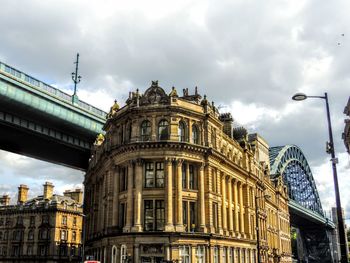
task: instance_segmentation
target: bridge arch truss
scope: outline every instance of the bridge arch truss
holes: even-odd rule
[[[271,175],[274,176],[282,175],[284,182],[287,186],[290,199],[303,207],[312,211],[324,217],[324,214],[314,179],[306,158],[299,147],[292,145],[285,145],[287,146],[270,147],[270,153]]]

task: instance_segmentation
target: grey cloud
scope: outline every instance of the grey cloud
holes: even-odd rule
[[[349,17],[346,12],[350,4],[340,1],[320,4],[311,0],[298,10],[291,11],[287,1],[278,2],[240,1],[209,1],[202,26],[193,22],[187,8],[158,20],[151,20],[139,11],[122,12],[117,10],[108,19],[98,17],[94,11],[95,2],[90,3],[65,1],[12,1],[2,4],[0,11],[0,24],[7,25],[0,28],[1,41],[0,59],[38,78],[66,87],[69,83],[76,51],[81,53],[81,74],[83,78],[77,89],[91,91],[101,90],[120,101],[125,101],[129,91],[138,88],[143,91],[148,87],[151,80],[157,79],[168,92],[173,85],[178,89],[199,87],[199,91],[217,104],[228,104],[235,100],[274,110],[281,110],[295,92],[306,89],[316,95],[321,95],[325,91],[329,91],[336,148],[339,153],[345,151],[341,137],[344,116],[342,112],[349,95],[350,80],[348,76],[350,56],[349,47],[350,32],[348,31]],[[272,145],[296,144],[301,147],[312,166],[319,166],[327,155],[324,151],[327,138],[326,116],[323,101],[311,101],[300,102],[301,111],[292,112],[278,121],[266,116],[254,123],[255,130],[263,135]],[[49,179],[53,177],[60,181],[76,183],[83,178],[81,173],[34,161],[25,166],[2,163],[0,151],[0,163],[4,173],[11,171],[17,175],[17,180],[33,178]],[[330,58],[328,67],[324,73],[317,68],[323,58]],[[314,61],[315,76],[306,76],[310,61]]]

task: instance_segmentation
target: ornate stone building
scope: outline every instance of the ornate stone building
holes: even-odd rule
[[[191,95],[185,89],[181,98],[174,87],[168,96],[157,82],[152,82],[152,86],[141,95],[139,91],[131,92],[125,106],[120,108],[116,101],[111,109],[104,127],[106,134],[97,137],[88,170],[85,176],[85,198],[84,202],[86,238],[85,255],[91,255],[103,262],[163,262],[163,260],[182,262],[257,262],[257,247],[256,222],[258,222],[261,253],[263,262],[277,262],[291,262],[290,253],[289,220],[286,189],[278,178],[270,180],[269,171],[268,145],[257,135],[248,137],[244,129],[233,129],[233,120],[230,114],[220,114],[214,104],[199,95],[196,88],[195,93]],[[265,198],[267,194],[271,195],[270,199]]]
[[[25,185],[18,186],[18,200],[16,205],[10,205],[10,199],[8,195],[3,195],[0,199],[0,262],[8,263],[17,262],[25,262],[29,263],[40,262],[54,263],[55,262],[81,262],[82,211],[82,205],[83,197],[82,192],[79,188],[73,191],[66,191],[63,196],[53,194],[53,190],[54,186],[47,181],[44,185],[43,195],[27,200],[27,196],[29,188]]]
[[[345,126],[344,131],[342,136],[343,136],[344,143],[349,154],[350,152],[350,119],[348,118],[349,119],[345,119]],[[347,104],[344,110],[344,114],[346,114],[349,118],[350,116],[350,96],[347,103]]]

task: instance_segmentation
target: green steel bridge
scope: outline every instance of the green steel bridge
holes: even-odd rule
[[[106,120],[106,112],[80,100],[75,97],[74,101],[72,96],[4,63],[0,62],[0,149],[71,167],[83,170],[87,169],[91,146],[95,139],[97,134],[102,133],[102,128]]]
[[[293,257],[296,262],[333,262],[333,242],[332,235],[336,225],[326,217],[322,207],[314,179],[306,158],[299,147],[292,145],[284,145],[286,146],[271,147],[269,151],[272,178],[281,176],[288,190],[289,200],[289,210],[290,216]]]

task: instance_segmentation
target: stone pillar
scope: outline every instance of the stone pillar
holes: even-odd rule
[[[173,216],[173,184],[172,186],[173,178],[173,165],[172,160],[171,158],[167,158],[165,162],[166,172],[166,220],[165,231],[170,231],[170,232],[174,231]]]
[[[208,232],[207,231],[205,224],[206,220],[205,219],[205,195],[204,172],[204,165],[202,164],[199,169],[199,208],[200,214],[199,223],[199,227],[200,231],[204,232]]]
[[[242,181],[239,185],[239,195],[240,211],[240,231],[243,236],[245,236],[244,231],[244,225],[245,227],[244,220],[244,212],[243,195],[243,185]]]
[[[134,225],[132,229],[133,232],[140,232],[142,231],[141,218],[141,206],[142,198],[142,178],[143,164],[141,159],[140,159],[136,161],[135,172],[135,182],[134,203]]]
[[[233,221],[232,204],[232,181],[230,177],[228,180],[228,203],[229,217],[228,228],[230,235],[234,236],[233,235]]]
[[[128,178],[127,187],[127,205],[126,223],[124,229],[123,227],[123,232],[130,232],[132,226],[133,206],[133,164],[130,162],[129,161],[127,168],[127,174]]]
[[[234,183],[234,214],[235,218],[234,223],[235,227],[236,228],[234,229],[237,237],[239,234],[239,222],[238,205],[238,192],[237,181],[235,178]]]
[[[182,203],[182,167],[183,161],[182,159],[178,159],[176,165],[177,188],[176,190],[177,203],[176,207],[177,213],[175,229],[178,232],[183,232],[184,228],[183,227],[183,213],[182,208],[183,210]]]

